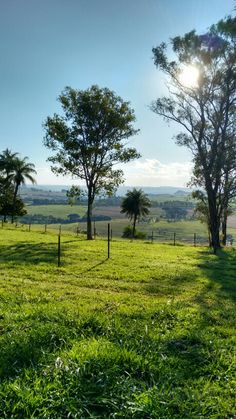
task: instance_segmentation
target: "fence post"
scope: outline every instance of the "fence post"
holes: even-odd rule
[[[59,235],[61,235],[61,225],[59,225]]]
[[[107,235],[108,241],[108,260],[110,257],[110,223],[108,223],[108,237]]]
[[[151,240],[153,244],[154,236],[154,232],[152,230],[152,233]]]
[[[173,243],[175,247],[176,243],[176,233],[174,231],[174,243]]]
[[[60,267],[61,252],[61,241],[60,239],[61,237],[59,233],[58,238],[58,267]]]
[[[194,247],[196,247],[196,233],[194,233]]]
[[[95,220],[94,223],[94,240],[96,237],[96,229]]]

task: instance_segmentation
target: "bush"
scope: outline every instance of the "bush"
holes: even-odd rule
[[[132,238],[133,236],[133,228],[130,226],[128,226],[124,228],[122,236],[124,238]],[[146,237],[146,233],[139,231],[135,230],[134,238],[137,239],[145,239]]]

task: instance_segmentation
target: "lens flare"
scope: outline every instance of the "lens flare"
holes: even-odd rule
[[[186,87],[193,88],[198,86],[199,74],[199,69],[192,65],[186,65],[182,70],[179,76],[179,81],[182,85]]]

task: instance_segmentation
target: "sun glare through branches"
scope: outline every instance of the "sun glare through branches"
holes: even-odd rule
[[[193,88],[198,86],[199,76],[199,69],[192,65],[187,65],[185,66],[184,66],[179,76],[179,81],[182,85],[186,87]]]

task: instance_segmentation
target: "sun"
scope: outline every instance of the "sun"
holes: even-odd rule
[[[186,87],[193,88],[198,86],[199,76],[199,69],[192,65],[185,65],[179,75],[179,80],[182,85]]]

